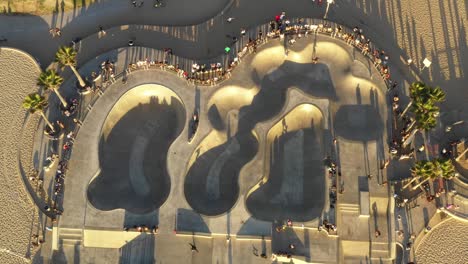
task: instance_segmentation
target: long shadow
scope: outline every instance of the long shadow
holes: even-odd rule
[[[301,241],[300,237],[302,232],[308,233],[308,230],[296,230],[288,228],[283,232],[278,233],[276,232],[274,233],[274,237],[272,240],[272,252],[286,252],[292,255],[301,256],[305,256],[307,260],[307,258],[311,258],[310,253],[310,249],[306,247],[306,241]],[[290,243],[294,245],[294,249],[289,248]],[[304,237],[306,236],[304,233]]]
[[[271,234],[271,227],[272,229],[271,223],[262,221],[260,221],[252,217],[251,217],[246,221],[245,221],[239,230],[237,234],[237,236],[270,236]]]
[[[322,148],[312,148],[306,146],[321,146],[317,133],[313,127],[299,131],[289,132],[280,136],[270,148],[273,152],[270,163],[270,174],[266,183],[248,197],[246,201],[246,206],[248,210],[255,218],[266,221],[289,219],[302,222],[308,221],[319,217],[324,203],[325,196],[324,169],[322,160],[314,158],[318,155],[316,152],[323,154]],[[304,146],[303,149],[302,157],[294,157],[287,149],[287,145],[293,144],[296,139],[301,140],[300,135],[302,135],[302,140],[300,146]],[[302,171],[296,171],[285,163],[294,163],[291,159],[300,159],[303,166]],[[296,173],[303,174],[302,184],[299,186],[288,181],[288,178],[295,178]]]
[[[337,135],[349,140],[358,141],[366,141],[377,140],[382,134],[384,126],[380,115],[376,108],[371,105],[342,105],[335,114],[334,123],[335,130]]]
[[[159,209],[155,209],[157,210],[144,214],[135,214],[129,211],[125,211],[124,222],[124,227],[129,228],[134,228],[140,226],[145,226],[152,229],[153,228],[159,226]]]
[[[206,223],[202,217],[197,213],[191,210],[179,208],[178,210],[177,208],[177,223],[176,230],[184,232],[206,233],[210,233],[210,231]]]
[[[167,171],[166,160],[169,147],[173,141],[181,132],[184,126],[185,118],[185,108],[177,98],[172,98],[170,106],[165,100],[159,103],[157,97],[151,97],[148,104],[140,104],[127,112],[118,120],[106,120],[105,127],[107,122],[116,122],[113,128],[111,123],[107,136],[103,134],[100,141],[99,154],[101,173],[88,185],[87,197],[93,206],[104,211],[122,208],[136,214],[143,214],[151,212],[160,207],[167,198],[170,190],[170,179]],[[127,100],[124,95],[120,100]],[[126,109],[119,109],[116,111],[123,111]]]
[[[254,97],[250,105],[242,107],[239,111],[238,131],[233,137],[229,138],[227,142],[208,151],[201,155],[189,169],[185,181],[184,190],[187,201],[194,210],[204,215],[217,215],[227,212],[237,201],[239,189],[238,182],[239,173],[243,166],[254,157],[258,150],[258,143],[252,131],[256,124],[270,119],[279,114],[285,105],[287,92],[290,87],[296,87],[308,94],[333,100],[337,98],[328,68],[323,64],[303,64],[287,61],[279,68],[263,78],[260,91]],[[213,106],[208,112],[209,118],[215,128],[224,128],[224,124],[217,108]],[[307,131],[305,139],[312,144],[318,144],[313,137],[315,132]],[[315,210],[308,217],[316,214]],[[311,164],[312,168],[319,164]],[[307,167],[308,163],[303,165]]]
[[[150,234],[143,233],[137,237],[129,242],[124,246],[120,250],[120,255],[119,264],[134,264],[132,263],[150,264],[155,263],[155,239],[154,235]],[[74,263],[79,263],[78,261]]]

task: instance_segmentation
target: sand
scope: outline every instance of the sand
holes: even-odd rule
[[[63,10],[67,11],[75,8],[79,8],[83,5],[83,1],[69,0],[61,0],[60,2],[56,0],[44,0],[40,1],[34,0],[26,0],[18,1],[4,0],[0,0],[0,8],[2,13],[14,13],[39,14],[49,14],[57,10]],[[85,0],[85,7],[96,1],[94,0]]]
[[[39,67],[31,57],[17,50],[5,48],[0,48],[0,83],[0,122],[1,126],[0,135],[0,151],[1,155],[0,168],[0,228],[1,232],[0,247],[0,263],[25,263],[26,260],[21,257],[27,255],[33,224],[33,219],[37,221],[37,214],[36,209],[26,190],[19,171],[18,155],[20,151],[29,158],[29,170],[32,165],[31,153],[33,144],[32,137],[34,130],[28,131],[22,136],[21,131],[25,117],[25,111],[21,106],[22,101],[26,95],[37,90],[36,81],[40,71]],[[38,119],[33,118],[31,124],[35,127],[34,122]],[[29,142],[25,142],[22,138],[29,138]],[[4,252],[9,249],[12,253]]]
[[[452,264],[466,263],[468,248],[468,223],[453,219],[449,219],[433,229],[421,242],[416,251],[416,259],[418,263],[428,263],[435,264],[439,263],[447,264],[454,263]]]

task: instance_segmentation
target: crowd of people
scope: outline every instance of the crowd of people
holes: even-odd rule
[[[70,102],[70,103],[67,108],[63,108],[63,114],[68,117],[69,117],[75,113],[78,109],[79,102],[77,98],[73,98]]]
[[[311,34],[320,33],[329,35],[334,38],[339,38],[358,49],[371,60],[385,81],[389,90],[393,89],[397,86],[396,82],[391,81],[389,62],[389,55],[383,50],[376,49],[372,44],[371,40],[365,36],[362,29],[356,26],[347,33],[340,25],[330,25],[326,22],[315,24],[307,24],[304,19],[300,19],[292,20],[288,19],[285,12],[281,12],[269,24],[270,26],[265,38],[261,29],[256,32],[255,36],[252,34],[248,34],[245,28],[240,29],[240,37],[246,39],[241,43],[246,43],[241,46],[237,36],[228,35],[226,36],[232,39],[232,44],[237,47],[233,57],[231,47],[225,47],[227,59],[224,64],[220,61],[204,64],[193,63],[190,70],[185,70],[178,64],[172,65],[165,59],[173,53],[172,49],[168,48],[164,49],[165,54],[165,58],[159,61],[148,59],[135,63],[129,64],[126,70],[126,74],[138,69],[147,69],[151,67],[159,67],[162,69],[176,72],[179,77],[183,78],[192,83],[199,85],[214,85],[221,81],[229,78],[233,69],[240,63],[243,57],[249,53],[255,53],[258,45],[264,43],[266,39],[271,39],[288,37],[288,42],[291,47],[295,43],[297,39]],[[319,58],[315,55],[312,59],[312,63],[319,63]],[[229,17],[226,22],[231,23],[235,18]]]
[[[129,232],[133,231],[134,232],[146,233],[157,234],[159,231],[159,227],[155,225],[153,225],[150,229],[148,226],[144,225],[135,225],[130,227],[128,226],[124,226],[124,231]]]

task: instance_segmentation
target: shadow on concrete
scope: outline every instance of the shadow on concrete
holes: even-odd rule
[[[119,101],[124,100],[118,109],[113,108],[105,122],[100,143],[99,155],[101,171],[99,175],[91,181],[87,191],[87,196],[92,205],[98,209],[106,211],[121,208],[136,214],[145,214],[159,208],[168,197],[170,189],[170,180],[166,166],[166,161],[168,149],[173,141],[182,131],[185,121],[185,109],[181,102],[172,96],[170,103],[164,99],[159,102],[158,97],[152,96],[147,104],[138,103],[133,109],[128,109],[131,100],[142,100],[140,99],[126,98],[125,94]]]
[[[358,183],[359,191],[365,192],[369,192],[369,180],[367,176],[358,176]]]
[[[283,232],[274,232],[272,240],[272,252],[285,252],[297,256],[303,256],[307,259],[311,259],[310,248],[306,246],[306,241],[303,242],[300,238],[301,237],[307,238],[309,236],[305,234],[309,232],[307,229],[297,230],[288,228]],[[289,247],[290,243],[294,245],[294,249],[290,249]]]
[[[424,207],[423,210],[424,226],[427,226],[429,222],[430,219],[429,214],[427,207]]]
[[[258,150],[258,142],[252,131],[256,124],[270,119],[279,114],[285,105],[289,88],[297,88],[310,95],[317,97],[324,97],[335,101],[336,95],[328,67],[324,64],[298,63],[286,60],[280,67],[266,75],[261,82],[261,89],[253,98],[250,104],[239,108],[237,133],[225,143],[209,150],[201,155],[189,169],[186,177],[184,190],[187,201],[194,210],[205,215],[217,215],[227,212],[237,200],[239,190],[238,181],[239,173],[243,166],[254,157]],[[219,106],[213,105],[208,111],[209,118],[214,128],[220,131],[227,132],[225,117],[220,114]],[[316,132],[304,130],[306,144],[320,144],[314,138]],[[312,162],[303,165],[317,172],[324,164]],[[314,218],[321,209],[316,208],[313,213],[309,212],[307,218]],[[276,216],[266,215],[258,219],[265,220],[270,220]],[[254,205],[254,210],[266,210]],[[292,211],[300,211],[304,209],[300,206]],[[296,221],[305,218],[298,215]]]
[[[208,110],[208,118],[213,128],[217,130],[221,130],[221,131],[226,129],[226,127],[224,123],[220,113],[216,104],[213,104]]]
[[[275,141],[269,148],[272,153],[270,157],[270,165],[268,181],[261,186],[247,197],[246,204],[247,209],[255,218],[266,221],[290,219],[294,221],[303,222],[312,220],[320,216],[323,208],[325,196],[324,169],[323,160],[315,158],[323,151],[319,146],[319,151],[311,146],[322,145],[318,139],[314,127],[302,130],[286,133],[276,139]],[[300,145],[303,146],[301,158],[289,151],[297,151],[297,146],[291,149],[292,144],[297,139],[301,140]],[[297,160],[300,160],[301,164],[295,164]],[[303,179],[295,179],[300,176]],[[287,179],[293,179],[292,182]],[[299,166],[297,169],[295,165]]]
[[[41,254],[42,249],[38,251],[34,256],[31,261],[32,264],[43,264],[45,263],[44,258]]]
[[[155,239],[154,235],[150,234],[143,233],[132,240],[120,249],[120,255],[119,264],[134,264],[132,263],[150,264],[155,263]],[[78,261],[74,263],[79,263]]]
[[[211,149],[200,156],[190,168],[185,179],[184,190],[186,199],[192,208],[197,212],[204,215],[218,215],[226,212],[234,205],[238,198],[239,190],[238,181],[238,175],[241,169],[255,154],[258,147],[258,143],[255,137],[251,134],[242,137],[238,136],[230,138],[227,143]]]
[[[383,123],[379,114],[375,108],[371,105],[343,105],[338,110],[335,115],[334,127],[337,135],[346,139],[356,141],[369,141],[378,139],[382,135],[383,129]]]
[[[149,228],[151,228],[159,226],[159,209],[155,210],[146,214],[135,214],[129,211],[125,211],[124,222],[124,227],[133,228],[137,226],[143,226],[143,225]]]
[[[177,223],[176,230],[179,232],[205,233],[210,233],[210,231],[206,223],[199,213],[197,213],[192,210],[180,208],[178,209],[177,210]]]
[[[70,245],[66,247],[62,245],[60,245],[58,250],[54,251],[51,258],[52,259],[52,263],[62,264],[73,263],[80,263],[80,245]]]
[[[256,219],[252,217],[251,217],[246,221],[245,221],[239,230],[237,234],[237,236],[271,236],[272,228],[272,226],[270,222],[261,221]]]

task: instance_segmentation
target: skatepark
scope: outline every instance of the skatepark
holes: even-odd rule
[[[404,253],[395,248],[395,241],[404,244],[410,234],[400,241],[393,229],[405,227],[419,218],[396,219],[392,188],[385,183],[404,175],[403,168],[392,162],[388,170],[380,169],[388,151],[387,144],[391,139],[391,81],[398,82],[398,91],[404,94],[412,81],[421,79],[454,88],[447,91],[447,100],[454,103],[442,106],[443,126],[463,118],[461,84],[464,59],[456,55],[466,49],[464,26],[458,19],[466,10],[451,2],[428,10],[437,19],[436,10],[449,12],[456,21],[448,31],[433,26],[434,39],[416,39],[416,34],[429,32],[414,20],[416,7],[410,4],[338,1],[329,7],[303,0],[292,6],[264,1],[253,4],[260,12],[242,0],[195,3],[179,0],[168,3],[164,8],[154,9],[149,2],[133,7],[129,1],[102,1],[76,10],[68,6],[49,15],[19,17],[7,15],[3,17],[6,35],[0,45],[0,57],[6,87],[36,87],[34,76],[39,69],[57,68],[53,55],[58,45],[71,45],[78,51],[77,70],[93,87],[93,93],[77,93],[77,81],[71,70],[59,70],[65,80],[59,91],[67,98],[76,98],[80,103],[77,115],[67,120],[56,106],[58,99],[54,94],[47,95],[49,106],[45,113],[52,122],[62,120],[68,132],[52,141],[41,130],[47,123],[35,114],[15,113],[20,101],[29,90],[25,88],[5,96],[5,124],[11,128],[4,139],[4,157],[19,157],[4,168],[6,198],[19,201],[20,210],[9,213],[22,231],[1,244],[0,262],[15,263],[236,263],[277,263],[292,260],[296,263],[353,263],[368,260],[391,264],[393,259],[432,261],[439,258],[424,248],[447,226],[441,224],[434,232],[415,240],[414,248]],[[390,73],[384,72],[378,59],[337,32],[338,25],[351,35],[356,24],[372,41],[372,45],[389,55]],[[284,10],[296,33],[273,36],[270,20]],[[66,177],[54,182],[56,163],[46,164],[46,157],[55,152],[68,161]],[[464,210],[464,186],[455,182],[455,202]],[[49,27],[60,27],[63,36],[53,38],[45,33]],[[116,71],[105,78],[101,66],[110,61]],[[440,44],[440,34],[449,39],[455,35],[460,42]],[[411,15],[405,26],[403,17],[395,16],[399,9]],[[419,62],[429,56],[433,64],[428,70]],[[338,174],[330,171],[330,158],[339,165]],[[422,204],[423,223],[428,223],[427,206]],[[464,213],[443,211],[455,219]],[[72,142],[72,151],[60,147],[66,142]],[[435,141],[441,140],[438,130],[430,136]],[[461,135],[462,123],[450,136]],[[31,45],[30,36],[36,38],[42,45]],[[15,177],[7,177],[8,171],[19,171]],[[330,20],[322,20],[323,13],[329,11]],[[197,114],[197,129],[193,128],[193,116]],[[406,65],[407,58],[414,58],[414,65]],[[8,155],[8,149],[15,149],[17,155]],[[439,53],[444,44],[448,54]],[[5,234],[15,233],[6,226]],[[246,28],[248,33],[234,33]],[[465,229],[464,221],[456,224]],[[411,226],[412,233],[420,228]]]

